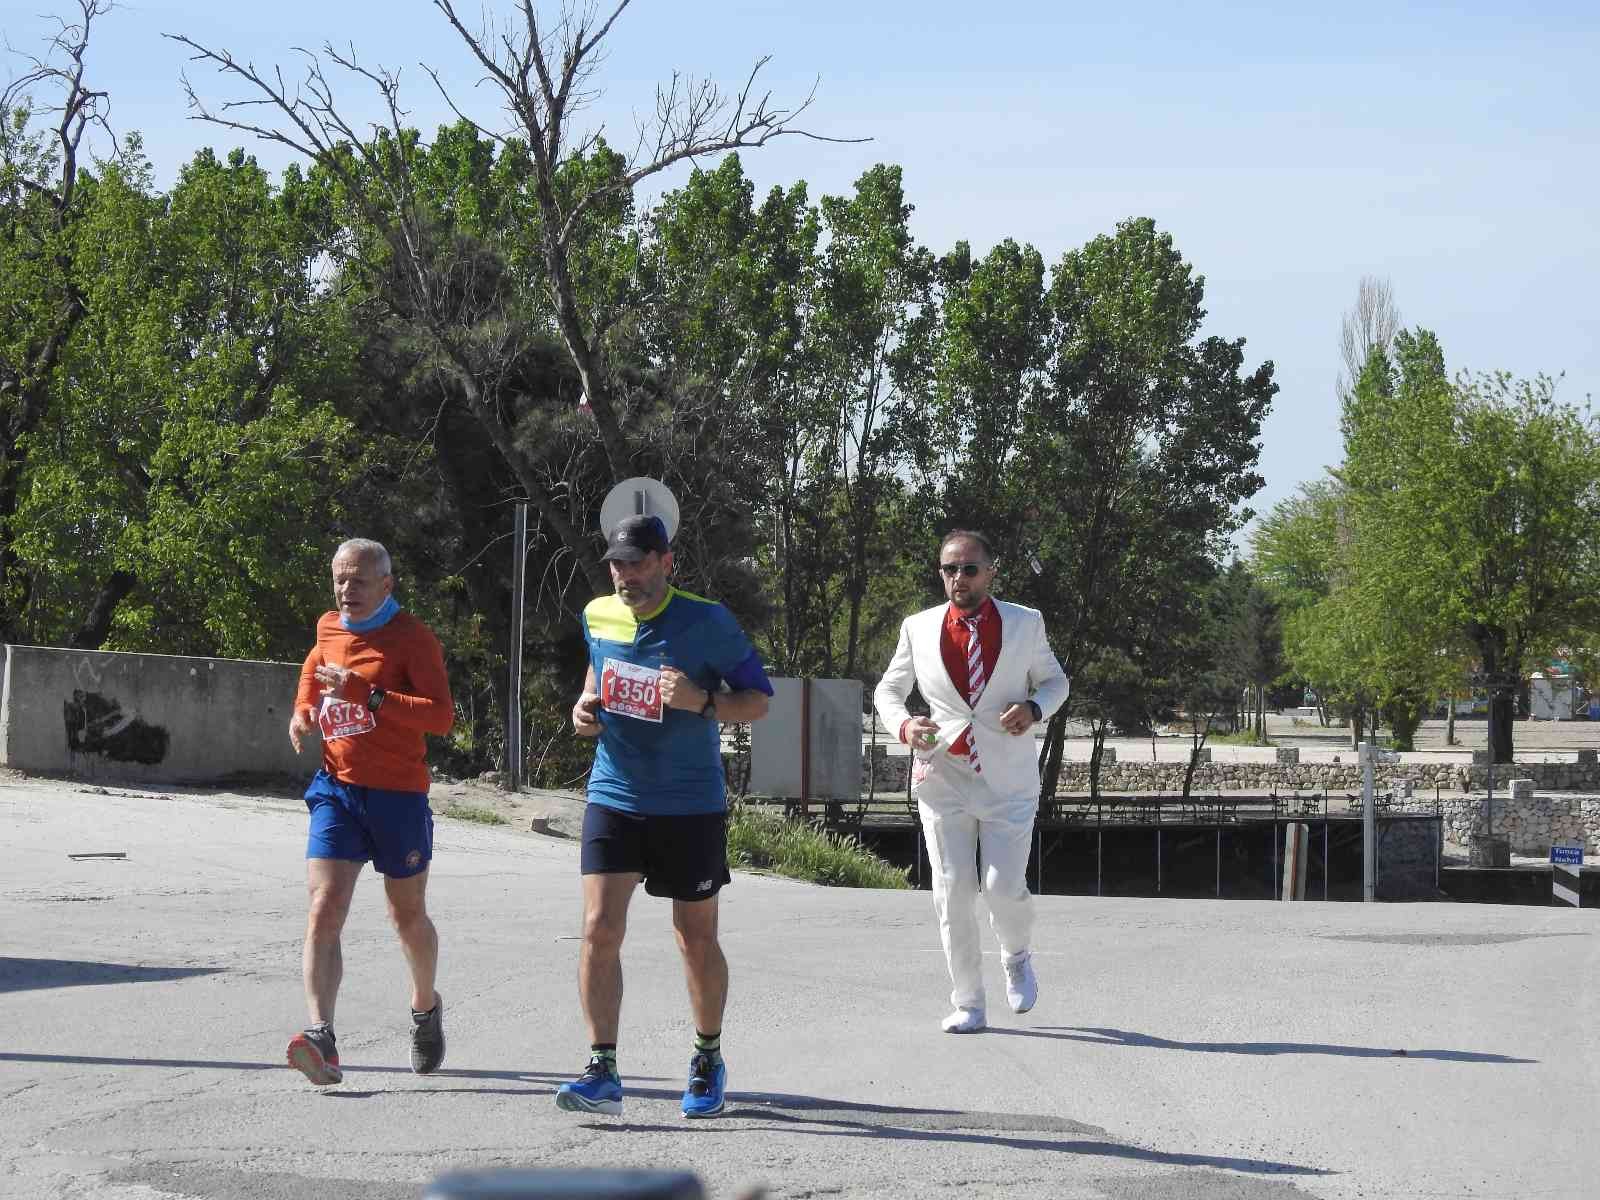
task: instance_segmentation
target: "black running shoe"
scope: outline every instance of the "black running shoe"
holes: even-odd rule
[[[324,1086],[340,1083],[342,1078],[334,1035],[326,1024],[310,1027],[290,1040],[286,1054],[288,1065],[298,1070],[315,1085]]]
[[[442,1022],[443,1005],[442,996],[436,992],[436,1003],[433,1009],[425,1013],[411,1012],[414,1025],[412,1032],[411,1065],[413,1072],[419,1074],[429,1074],[438,1069],[444,1058],[446,1045]]]

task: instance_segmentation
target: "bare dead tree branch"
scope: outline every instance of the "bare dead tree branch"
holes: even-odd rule
[[[576,373],[612,478],[630,475],[635,454],[623,417],[618,378],[604,347],[605,317],[585,312],[572,271],[571,248],[604,204],[628,195],[642,181],[683,161],[740,148],[756,148],[785,133],[843,142],[803,130],[797,122],[813,103],[817,86],[794,108],[779,107],[756,83],[769,58],[760,58],[736,92],[726,95],[714,82],[676,77],[657,93],[655,115],[622,168],[606,179],[563,175],[565,164],[595,151],[600,134],[573,136],[573,117],[599,93],[591,85],[606,42],[631,0],[563,0],[553,21],[545,22],[535,0],[517,0],[513,17],[501,23],[487,13],[471,28],[456,0],[432,0],[501,99],[514,128],[493,134],[453,99],[438,70],[423,66],[456,117],[502,146],[513,133],[528,145],[546,291],[559,336]],[[471,332],[471,350],[438,268],[440,235],[418,204],[410,168],[415,136],[405,129],[397,74],[360,65],[354,53],[324,48],[320,56],[302,50],[307,74],[291,89],[277,70],[271,75],[179,33],[168,36],[194,50],[194,57],[245,86],[246,96],[209,109],[186,79],[184,85],[196,118],[275,142],[324,165],[340,180],[367,223],[384,234],[406,286],[407,315],[427,331],[460,388],[550,528],[560,531],[563,542],[593,579],[599,569],[594,550],[519,452],[496,407],[507,381],[486,367],[504,350],[479,315]],[[388,122],[364,140],[340,114],[322,61],[331,62],[380,92]],[[392,140],[395,161],[379,161],[376,143]],[[245,116],[259,107],[276,113],[271,121]],[[514,354],[497,360],[507,369]]]
[[[1341,351],[1345,372],[1337,382],[1337,391],[1341,400],[1348,396],[1364,369],[1371,351],[1376,347],[1387,351],[1401,327],[1401,316],[1395,302],[1390,281],[1365,274],[1359,282],[1356,305],[1344,314],[1341,323]]]

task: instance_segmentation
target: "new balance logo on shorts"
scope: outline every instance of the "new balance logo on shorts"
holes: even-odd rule
[[[700,882],[696,888],[696,892],[708,892],[714,887],[714,880],[707,879]]]

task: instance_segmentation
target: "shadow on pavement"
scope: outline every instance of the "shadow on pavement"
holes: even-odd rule
[[[1088,1027],[1041,1027],[1032,1029],[992,1027],[985,1032],[1016,1036],[1042,1037],[1082,1042],[1094,1045],[1112,1045],[1206,1053],[1254,1055],[1314,1054],[1366,1058],[1401,1058],[1488,1064],[1535,1064],[1540,1060],[1479,1052],[1433,1049],[1417,1049],[1292,1042],[1185,1042],[1110,1028]]]
[[[291,1071],[283,1061],[241,1061],[54,1054],[0,1051],[0,1062],[183,1069],[208,1069],[242,1071]],[[415,1076],[432,1080],[454,1078],[503,1080],[552,1085],[568,1081],[572,1074],[531,1071],[500,1071],[444,1068],[427,1076]],[[396,1074],[411,1077],[415,1074],[406,1066],[364,1065],[346,1058],[341,1065],[346,1072]],[[666,1082],[658,1077],[635,1076],[653,1082]],[[319,1089],[323,1094],[339,1094],[335,1088]],[[681,1093],[673,1092],[675,1100]]]
[[[21,958],[0,956],[0,994],[29,990],[163,981],[221,973],[225,968],[143,966],[89,961]]]
[[[683,1132],[688,1124],[697,1131],[752,1132],[752,1126],[726,1123],[736,1119],[783,1123],[789,1132],[814,1136],[840,1136],[938,1142],[1115,1158],[1166,1166],[1208,1167],[1248,1174],[1328,1176],[1339,1172],[1280,1161],[1150,1150],[1111,1141],[1102,1129],[1062,1117],[876,1105],[805,1096],[767,1093],[729,1093],[727,1109],[718,1120],[671,1124],[647,1124],[593,1120],[584,1122],[586,1129],[619,1132]],[[629,1087],[627,1096],[678,1101],[680,1093]],[[1015,1136],[1019,1133],[1064,1135],[1064,1140]]]
[[[1333,1171],[1277,1161],[1148,1150],[1107,1140],[1085,1140],[1106,1135],[1103,1129],[1065,1118],[1046,1115],[996,1113],[869,1104],[799,1095],[754,1092],[729,1094],[727,1111],[718,1120],[693,1122],[695,1129],[750,1133],[752,1126],[731,1121],[782,1122],[791,1132],[815,1136],[840,1136],[946,1142],[1126,1159],[1160,1165],[1210,1167],[1251,1174],[1335,1175]],[[264,1062],[50,1054],[0,1051],[0,1062],[254,1071],[289,1071],[281,1062]],[[518,1081],[549,1086],[565,1081],[568,1075],[531,1071],[445,1070],[426,1077],[429,1081],[454,1078]],[[686,1124],[642,1124],[605,1120],[584,1120],[584,1128],[614,1132],[683,1132]],[[627,1097],[679,1102],[682,1091],[628,1085]],[[368,1099],[380,1093],[334,1086],[316,1094],[344,1099]],[[407,1067],[345,1065],[346,1071],[412,1075]],[[509,1089],[428,1088],[446,1094],[457,1092],[503,1092]],[[1015,1136],[1020,1133],[1064,1135],[1069,1141]],[[632,1077],[662,1083],[658,1077]]]

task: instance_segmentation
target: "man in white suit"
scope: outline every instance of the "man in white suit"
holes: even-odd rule
[[[904,619],[895,653],[876,690],[874,703],[887,728],[913,749],[913,794],[917,797],[932,873],[933,897],[952,985],[953,1012],[941,1023],[947,1033],[982,1031],[987,1022],[976,901],[980,886],[977,862],[983,860],[982,886],[1000,947],[1008,1003],[1015,1013],[1027,1012],[1036,1001],[1038,985],[1030,954],[1034,910],[1026,879],[1039,788],[1038,755],[1032,727],[1058,709],[1068,696],[1069,683],[1048,642],[1040,612],[990,598],[996,571],[992,549],[981,533],[956,529],[942,539],[939,567],[948,602]],[[915,684],[931,709],[931,717],[911,717],[905,703]]]

